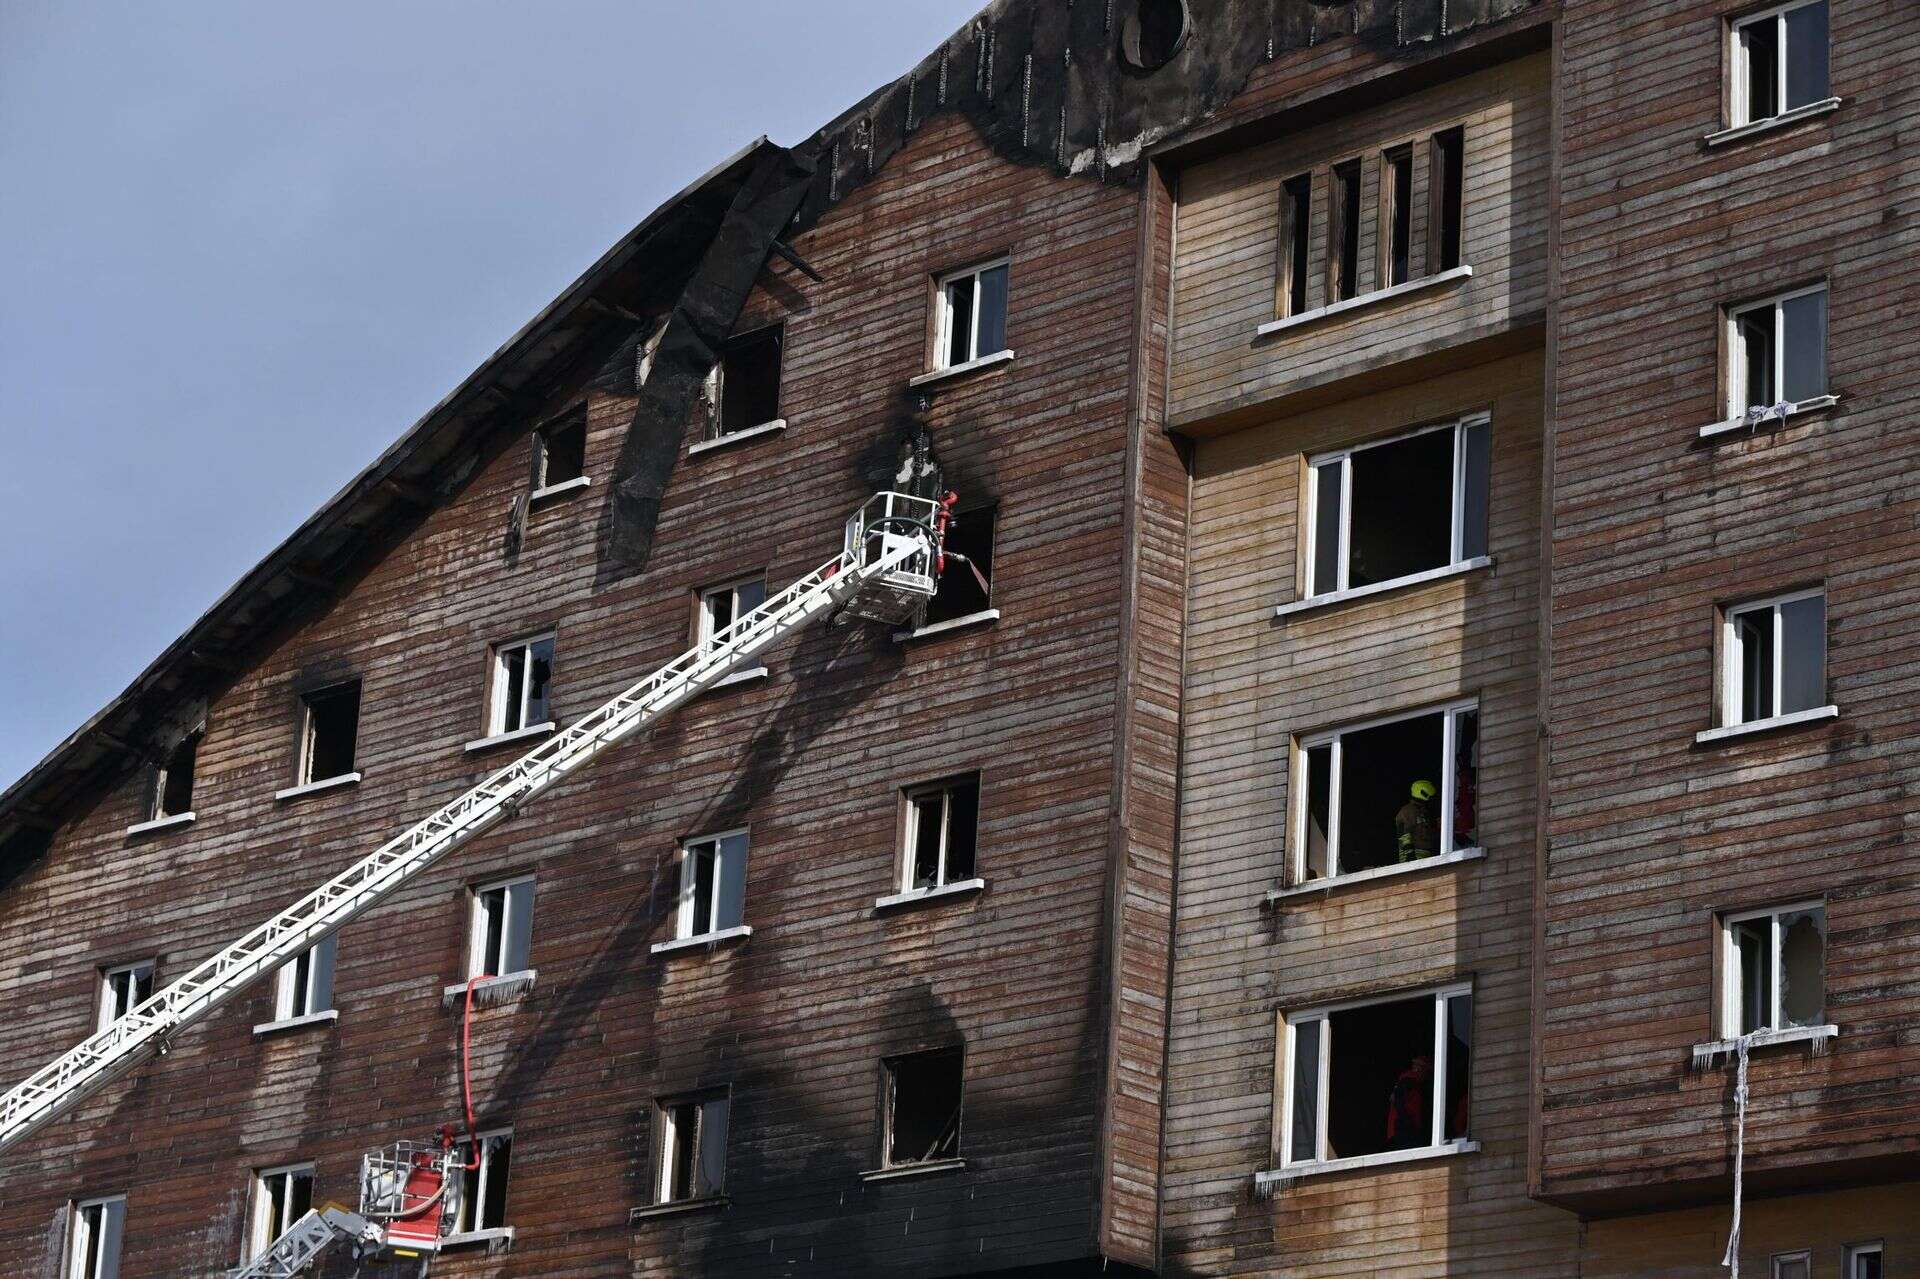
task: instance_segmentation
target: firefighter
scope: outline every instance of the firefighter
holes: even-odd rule
[[[1431,1056],[1423,1054],[1414,1057],[1407,1069],[1400,1072],[1390,1093],[1386,1121],[1386,1143],[1388,1149],[1405,1149],[1426,1146],[1432,1142],[1429,1102],[1433,1076],[1433,1064]]]
[[[1438,821],[1432,805],[1438,789],[1431,781],[1423,779],[1412,782],[1409,799],[1394,816],[1398,861],[1402,863],[1434,855],[1438,850]]]

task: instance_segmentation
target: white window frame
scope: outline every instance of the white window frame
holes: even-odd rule
[[[729,1141],[731,1136],[731,1095],[729,1090],[661,1098],[656,1104],[656,1117],[659,1127],[653,1183],[653,1203],[657,1205],[700,1203],[725,1196],[727,1146],[723,1144],[719,1184],[705,1192],[676,1197],[672,1195],[672,1177],[678,1144],[684,1136],[674,1114],[676,1109],[686,1106],[697,1107],[697,1114],[691,1137],[696,1168],[699,1164],[710,1107],[718,1107],[723,1112]]]
[[[905,788],[903,795],[903,830],[897,884],[899,893],[933,892],[978,878],[978,798],[981,790],[979,774],[966,774],[935,782],[918,784]],[[975,873],[962,880],[952,880],[948,868],[951,835],[952,795],[956,787],[970,784],[976,789]],[[913,881],[918,848],[919,827],[916,808],[921,800],[934,795],[941,796],[941,830],[936,883],[926,889],[917,888]]]
[[[364,692],[364,683],[358,679],[350,679],[310,690],[300,695],[300,744],[296,786],[276,797],[285,797],[293,791],[303,791],[307,788],[321,788],[327,784],[356,779],[361,775],[356,769],[326,777],[313,776],[317,727],[314,700],[324,700],[330,695],[339,695],[341,690],[352,688],[356,706],[356,724],[353,754],[358,765],[358,717],[361,709],[360,700]]]
[[[511,938],[514,919],[512,911],[513,894],[507,890],[522,884],[534,885],[537,898],[536,876],[527,874],[477,884],[470,889],[471,904],[468,955],[468,979],[482,976],[507,977],[531,970],[531,919],[528,931],[529,953],[522,967],[500,971],[491,971],[487,954],[488,916],[486,896],[494,891],[500,891],[501,913],[500,934],[503,951]],[[531,898],[526,906],[530,914],[534,908]]]
[[[541,425],[534,433],[534,482],[529,496],[534,500],[587,486],[591,479],[586,459],[589,423],[585,414],[576,410],[559,416]],[[582,468],[579,476],[553,482],[549,477],[552,436],[574,429],[580,430],[582,446]]]
[[[67,1217],[67,1238],[64,1252],[63,1279],[118,1279],[127,1202],[125,1194],[72,1201]],[[98,1213],[98,1224],[88,1221],[88,1213]]]
[[[317,1016],[333,1009],[333,983],[337,953],[337,933],[329,935],[317,942],[301,955],[281,966],[275,978],[275,1022],[282,1022]],[[307,960],[304,975],[301,971],[302,959]]]
[[[1724,729],[1791,719],[1810,711],[1785,712],[1781,710],[1785,661],[1784,628],[1781,606],[1812,598],[1823,599],[1823,626],[1828,621],[1824,605],[1825,589],[1822,585],[1728,605],[1722,609],[1721,628],[1722,676],[1720,694],[1720,726]],[[1773,715],[1750,721],[1742,718],[1742,676],[1744,668],[1744,650],[1737,623],[1740,617],[1763,610],[1771,610],[1771,627],[1773,638],[1772,698]],[[1822,687],[1831,703],[1831,690],[1827,688],[1824,641],[1822,651]]]
[[[493,1139],[505,1137],[511,1150],[515,1133],[511,1125],[474,1132],[471,1141],[464,1138],[455,1143],[454,1150],[461,1166],[455,1173],[461,1177],[462,1200],[457,1206],[454,1225],[458,1227],[463,1216],[466,1220],[466,1229],[457,1229],[442,1242],[457,1242],[464,1237],[482,1236],[511,1230],[506,1222],[484,1223],[479,1220],[490,1188],[495,1151],[487,1144]],[[465,1192],[465,1165],[476,1145],[479,1151],[479,1167],[474,1173],[472,1195],[470,1201]]]
[[[1284,1037],[1280,1059],[1281,1076],[1278,1082],[1280,1143],[1274,1168],[1292,1175],[1395,1163],[1413,1159],[1478,1150],[1478,1143],[1468,1134],[1445,1140],[1448,1030],[1446,1002],[1453,997],[1474,995],[1471,981],[1381,996],[1372,996],[1280,1013]],[[1316,1157],[1306,1160],[1293,1160],[1293,1096],[1298,1028],[1310,1022],[1325,1022],[1331,1015],[1356,1008],[1404,1002],[1429,997],[1434,1003],[1433,1092],[1430,1145],[1361,1156],[1325,1158],[1331,1087],[1331,1035],[1323,1028],[1318,1038],[1319,1063],[1316,1077],[1319,1091],[1315,1109]]]
[[[1884,1241],[1877,1241],[1845,1245],[1842,1279],[1863,1279],[1858,1261],[1868,1257],[1880,1258],[1881,1268],[1884,1277]]]
[[[1823,280],[1818,283],[1727,307],[1725,311],[1725,338],[1728,352],[1725,409],[1728,420],[1744,419],[1749,407],[1774,407],[1745,405],[1745,390],[1749,372],[1745,347],[1740,334],[1740,318],[1757,311],[1770,308],[1773,312],[1772,382],[1776,390],[1776,402],[1783,395],[1786,372],[1786,351],[1784,304],[1802,297],[1829,292],[1829,281]],[[1822,347],[1824,352],[1830,339],[1830,333],[1822,332]],[[1826,324],[1830,328],[1830,297]]]
[[[102,968],[95,1030],[104,1030],[120,1017],[150,997],[157,988],[155,977],[157,965],[152,959]],[[131,975],[145,973],[149,993],[136,998],[129,992],[126,1009],[116,1013],[114,1009],[120,995],[115,986],[115,980],[125,978],[135,980]]]
[[[999,267],[1007,267],[1009,274],[1008,304],[1010,320],[1011,294],[1011,255],[1002,256],[945,273],[936,278],[935,301],[937,317],[933,367],[936,372],[966,366],[998,353],[979,351],[979,333],[981,314],[981,276]],[[967,346],[967,359],[958,362],[950,360],[953,314],[948,298],[948,285],[973,277],[973,306],[971,310],[971,329]]]
[[[1350,566],[1352,482],[1351,459],[1356,454],[1423,435],[1452,430],[1453,434],[1450,552],[1447,565],[1368,586],[1367,590],[1381,589],[1431,573],[1449,572],[1469,562],[1464,554],[1465,478],[1465,432],[1478,425],[1491,430],[1491,413],[1479,410],[1452,421],[1423,426],[1342,449],[1307,456],[1307,489],[1304,527],[1306,599],[1317,600],[1350,591]],[[1313,579],[1318,556],[1320,489],[1318,467],[1337,462],[1340,466],[1340,492],[1339,545],[1336,559],[1337,585],[1328,589]]]
[[[718,926],[711,913],[705,922],[694,919],[698,902],[697,860],[692,853],[696,847],[712,844],[714,849],[712,868],[714,881],[710,888],[710,911],[717,912],[721,904],[720,885],[724,875],[724,865],[728,852],[728,841],[738,839],[737,855],[746,861],[750,855],[750,828],[743,827],[684,839],[679,848],[677,873],[679,886],[675,909],[675,939],[685,941],[718,936],[745,925],[743,896],[743,917],[739,925]],[[744,865],[741,870],[743,887],[745,871]]]
[[[546,631],[494,645],[490,655],[491,678],[488,700],[488,736],[497,736],[552,726],[551,713],[551,678],[549,682],[549,718],[538,723],[529,723],[527,716],[531,685],[531,666],[534,647],[540,643],[556,644],[556,632]],[[511,685],[512,658],[518,652],[521,667],[521,686],[519,704],[511,709],[507,705],[507,695]],[[509,708],[517,722],[509,726]],[[549,652],[549,663],[553,662],[554,652]]]
[[[313,1201],[312,1185],[315,1175],[315,1166],[311,1161],[257,1169],[251,1179],[251,1190],[245,1246],[240,1260],[244,1263],[255,1258],[299,1218],[291,1214],[291,1197],[283,1190],[281,1202],[281,1220],[274,1222],[268,1220],[273,1208],[268,1183],[277,1178],[289,1180],[301,1175],[309,1180],[309,1200]]]
[[[1828,927],[1827,904],[1824,899],[1811,899],[1752,910],[1725,913],[1719,916],[1717,927],[1721,959],[1718,1032],[1727,1042],[1740,1038],[1742,980],[1743,976],[1738,945],[1734,937],[1734,925],[1767,918],[1770,922],[1767,961],[1772,965],[1771,1000],[1767,1024],[1757,1034],[1775,1034],[1794,1029],[1785,1025],[1782,1006],[1783,990],[1778,974],[1782,943],[1781,920],[1784,916],[1815,910],[1821,911],[1822,979],[1824,992]]]
[[[1787,107],[1788,46],[1785,18],[1789,12],[1811,6],[1821,0],[1791,0],[1787,3],[1732,19],[1729,23],[1729,65],[1731,74],[1730,127],[1735,128],[1777,118],[1797,109]],[[1779,109],[1772,115],[1754,118],[1748,96],[1750,77],[1749,57],[1741,36],[1743,29],[1769,21],[1776,25],[1775,72]],[[1826,52],[1830,64],[1831,52],[1831,26]]]

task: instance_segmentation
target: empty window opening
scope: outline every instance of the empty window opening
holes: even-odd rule
[[[584,413],[576,413],[564,421],[542,428],[535,436],[534,490],[541,491],[581,478],[585,473],[586,431],[587,424]]]
[[[1443,1146],[1469,1139],[1472,996],[1468,989],[1455,987],[1424,995],[1301,1013],[1285,1018],[1286,1051],[1282,1149],[1283,1163],[1300,1164]]]
[[[550,723],[550,691],[555,643],[554,637],[549,635],[499,646],[494,650],[489,729],[491,734],[498,735]]]
[[[1823,592],[1811,590],[1726,609],[1723,635],[1725,682],[1722,701],[1724,725],[1735,726],[1818,708],[1826,704],[1825,667],[1825,612]]]
[[[1722,920],[1723,969],[1722,1035],[1729,1037],[1819,1025],[1824,1022],[1824,954],[1826,922],[1822,903],[1802,904],[1728,916]]]
[[[1810,1251],[1802,1251],[1774,1254],[1771,1258],[1771,1279],[1812,1279],[1812,1255]]]
[[[1879,1242],[1848,1245],[1845,1252],[1845,1264],[1843,1268],[1843,1279],[1882,1279],[1883,1244]]]
[[[1277,311],[1280,318],[1301,314],[1308,309],[1307,292],[1309,257],[1312,227],[1312,174],[1301,174],[1284,181],[1281,198],[1282,232],[1281,275]]]
[[[1302,739],[1296,754],[1293,878],[1301,882],[1420,861],[1477,847],[1478,711],[1469,705],[1401,717]]]
[[[463,1157],[463,1166],[459,1172],[459,1196],[454,1208],[454,1234],[461,1234],[506,1228],[508,1180],[513,1138],[511,1130],[502,1129],[478,1134],[479,1152],[477,1160],[472,1157],[470,1144],[465,1139],[454,1147]]]
[[[337,934],[323,939],[280,968],[276,977],[275,1020],[287,1020],[315,1015],[333,1009],[333,985]]]
[[[1332,300],[1352,299],[1359,291],[1358,275],[1362,171],[1358,159],[1332,166],[1331,181],[1328,269],[1330,274],[1328,294]]]
[[[1312,477],[1309,494],[1308,596],[1381,584],[1487,555],[1490,476],[1490,420],[1477,414],[1459,422],[1309,459]]]
[[[729,1120],[729,1097],[722,1092],[694,1097],[663,1101],[657,1106],[658,1139],[654,1193],[657,1204],[717,1197],[723,1193]]]
[[[1389,287],[1406,283],[1410,278],[1411,258],[1413,161],[1411,147],[1401,146],[1387,151],[1382,156],[1380,195],[1380,277],[1382,286]]]
[[[530,948],[535,882],[531,876],[477,887],[473,893],[468,976],[504,976],[530,970]]]
[[[1775,8],[1734,21],[1732,29],[1732,122],[1735,126],[1764,120],[1829,98],[1828,7],[1826,0],[1814,0]]]
[[[305,785],[351,774],[354,770],[360,699],[360,684],[351,682],[305,694],[302,699],[303,724],[300,772],[297,781]]]
[[[722,636],[742,617],[763,605],[767,596],[764,578],[755,578],[705,590],[701,593],[698,626],[698,639],[703,644]]]
[[[676,934],[680,940],[704,936],[741,926],[744,922],[744,889],[749,840],[745,830],[688,840],[681,849]]]
[[[1827,288],[1821,284],[1729,310],[1728,344],[1729,358],[1729,417],[1742,418],[1753,408],[1771,408],[1781,403],[1797,404],[1826,394]]]
[[[959,1157],[963,1079],[963,1054],[958,1048],[898,1057],[886,1061],[887,1090],[885,1148],[888,1168]]]
[[[242,1260],[250,1260],[262,1252],[313,1207],[314,1168],[310,1163],[260,1170],[254,1175],[247,1241]]]
[[[150,960],[137,963],[103,969],[97,1028],[103,1030],[149,998],[154,993],[155,965]]]
[[[154,820],[185,815],[191,811],[196,759],[200,737],[196,734],[187,737],[171,750],[155,771],[149,817]]]
[[[1185,37],[1188,19],[1184,0],[1136,0],[1130,12],[1125,15],[1121,27],[1121,60],[1127,68],[1138,73],[1150,73],[1167,64],[1177,53]]]
[[[710,420],[708,438],[721,438],[778,420],[783,338],[782,330],[776,327],[749,334],[730,343],[723,351],[714,371],[710,394],[714,410]]]
[[[937,368],[953,368],[1006,350],[1009,263],[1003,260],[950,274],[939,281],[939,321],[936,339]]]
[[[1464,127],[1457,126],[1432,135],[1429,168],[1429,238],[1428,271],[1434,273],[1453,269],[1463,265]]]
[[[126,1203],[123,1196],[77,1202],[71,1208],[63,1279],[117,1279],[124,1226]]]
[[[975,877],[979,792],[977,776],[911,789],[906,794],[901,891],[927,890],[965,881]]]
[[[923,625],[929,625],[975,615],[989,609],[996,511],[990,508],[958,513],[950,524],[945,537],[946,561],[934,596],[925,606]]]

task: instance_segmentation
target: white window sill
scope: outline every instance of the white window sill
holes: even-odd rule
[[[1748,722],[1701,731],[1695,735],[1695,745],[1705,745],[1789,728],[1804,724],[1836,718],[1839,713],[1837,705],[1829,705]]]
[[[859,1172],[858,1177],[865,1182],[877,1182],[899,1180],[946,1173],[965,1169],[966,1161],[962,1158],[942,1159]]]
[[[507,1226],[450,1234],[440,1239],[440,1246],[442,1250],[485,1245],[489,1251],[510,1246],[515,1236],[515,1228]]]
[[[740,925],[686,938],[679,938],[653,944],[650,952],[659,955],[712,946],[748,937],[752,934],[752,926]]]
[[[1730,418],[1701,427],[1698,431],[1699,437],[1704,439],[1741,431],[1752,433],[1769,424],[1783,424],[1787,418],[1832,407],[1838,404],[1838,396],[1827,394],[1796,402],[1790,402],[1768,407],[1761,415]]]
[[[533,988],[538,970],[528,969],[513,973],[488,977],[473,984],[473,995],[475,1006],[495,1006],[518,997]],[[468,982],[462,981],[442,988],[442,1008],[462,1007],[466,998]]]
[[[466,753],[485,751],[510,743],[549,734],[557,728],[556,722],[548,721],[542,723],[468,742],[463,749]]]
[[[758,425],[746,428],[710,439],[699,441],[689,446],[688,453],[690,457],[782,433],[787,429],[788,423],[783,417]]]
[[[1724,129],[1705,136],[1702,143],[1708,147],[1715,147],[1756,135],[1787,127],[1805,120],[1830,113],[1842,105],[1842,98],[1830,97],[1764,119]]]
[[[1278,1169],[1255,1172],[1255,1190],[1267,1195],[1295,1181],[1309,1177],[1433,1160],[1477,1152],[1481,1145],[1473,1139],[1461,1139],[1435,1146],[1381,1152],[1363,1156],[1297,1163]]]
[[[261,1036],[313,1026],[337,1022],[339,1015],[337,1008],[296,1017],[256,1024],[252,1029],[253,1036]]]
[[[935,636],[959,630],[983,625],[997,621],[1001,617],[998,609],[989,608],[981,611],[908,630],[895,631],[892,638],[897,642],[906,642]]]
[[[133,824],[126,828],[125,835],[130,837],[154,833],[165,830],[188,825],[196,820],[196,812],[188,811]]]
[[[1457,563],[1365,586],[1310,596],[1275,608],[1273,617],[1283,618],[1343,604],[1350,601],[1384,594],[1461,576],[1492,567],[1494,560],[1489,556],[1479,556]]]
[[[908,387],[919,388],[938,384],[989,368],[1013,362],[1015,353],[1011,348],[995,353],[917,376],[909,380]]]
[[[1816,1025],[1757,1032],[1745,1037],[1750,1052],[1782,1045],[1807,1044],[1811,1052],[1820,1052],[1826,1043],[1840,1033],[1839,1026],[1832,1024]],[[1741,1041],[1740,1037],[1697,1044],[1692,1047],[1692,1064],[1695,1071],[1707,1069],[1719,1060],[1736,1056]]]
[[[1271,890],[1265,896],[1266,903],[1336,890],[1347,886],[1418,873],[1484,858],[1485,849],[1473,847],[1402,863],[1396,863],[1320,879],[1308,880],[1286,888]]]
[[[357,771],[288,788],[275,792],[274,799],[278,801],[285,801],[340,788],[356,785],[362,780],[362,774]]]
[[[589,487],[591,483],[591,476],[582,475],[572,479],[532,491],[529,495],[529,505],[539,505],[566,495]]]
[[[642,1206],[631,1209],[629,1219],[633,1222],[659,1217],[672,1216],[724,1207],[730,1202],[726,1195],[710,1195],[700,1197]]]
[[[764,665],[737,671],[712,684],[705,691],[709,692],[756,683],[769,678],[769,670]]]
[[[949,898],[978,894],[986,888],[988,882],[981,878],[971,878],[935,887],[911,890],[875,899],[874,910],[881,911]]]
[[[1339,315],[1380,304],[1393,299],[1470,278],[1474,272],[1472,266],[1462,265],[1411,281],[1331,303],[1293,315],[1263,323],[1256,330],[1256,338],[1264,338],[1289,330],[1306,326]]]

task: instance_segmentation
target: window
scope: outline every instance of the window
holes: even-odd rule
[[[1824,100],[1830,96],[1828,62],[1828,8],[1826,0],[1815,0],[1776,7],[1735,21],[1732,26],[1732,124],[1736,126],[1761,121]]]
[[[313,1207],[314,1168],[310,1163],[262,1170],[255,1173],[246,1246],[242,1256],[243,1262],[256,1257]]]
[[[963,1080],[963,1053],[958,1048],[898,1057],[886,1061],[885,1167],[897,1167],[959,1158],[959,1150]]]
[[[306,785],[352,774],[354,769],[360,694],[360,684],[352,682],[309,693],[302,697],[302,739],[298,784]]]
[[[901,869],[903,892],[934,889],[974,878],[979,796],[977,776],[910,789],[906,794]]]
[[[764,578],[754,578],[702,591],[698,624],[698,641],[703,644],[722,634],[742,617],[765,604],[766,590]]]
[[[76,1202],[70,1210],[64,1277],[68,1279],[117,1279],[126,1207],[124,1196]]]
[[[939,281],[939,312],[936,339],[936,368],[953,368],[1006,350],[1009,262],[1003,260],[947,275]]]
[[[312,1016],[332,1009],[334,968],[337,934],[323,939],[280,968],[276,977],[275,1020],[283,1021]]]
[[[1881,1279],[1884,1248],[1880,1242],[1850,1245],[1846,1248],[1842,1279]]]
[[[782,359],[783,331],[776,326],[738,338],[724,348],[712,376],[709,391],[711,409],[706,438],[717,439],[773,422],[779,418],[779,395]]]
[[[149,818],[153,820],[184,816],[192,811],[192,796],[195,766],[199,737],[196,733],[182,740],[156,769],[154,774]]]
[[[550,724],[550,695],[555,639],[548,635],[495,647],[493,658],[493,676],[490,696],[489,733],[495,736]]]
[[[1412,171],[1413,167],[1411,147],[1398,146],[1383,153],[1380,182],[1380,228],[1379,232],[1380,260],[1378,275],[1382,288],[1406,283],[1410,278],[1411,254]]]
[[[577,412],[564,420],[542,428],[535,436],[533,487],[536,493],[554,488],[585,477],[586,423],[585,412]]]
[[[1771,1259],[1771,1271],[1772,1279],[1811,1279],[1811,1251],[1802,1251],[1774,1254]]]
[[[1460,267],[1463,263],[1464,127],[1458,126],[1433,134],[1430,144],[1429,166],[1428,273],[1436,273]]]
[[[1826,924],[1823,904],[1814,902],[1723,917],[1721,1034],[1727,1038],[1822,1024],[1824,1020],[1824,952]]]
[[[1292,879],[1298,883],[1413,863],[1475,848],[1478,769],[1477,709],[1469,705],[1387,719],[1301,739],[1294,758]]]
[[[479,1153],[477,1160],[472,1156],[470,1143],[463,1140],[455,1148],[465,1157],[459,1173],[459,1196],[454,1208],[453,1232],[456,1236],[475,1232],[501,1230],[506,1227],[507,1188],[513,1137],[510,1129],[478,1133]]]
[[[1312,231],[1312,174],[1301,174],[1285,181],[1282,186],[1281,209],[1282,224],[1280,278],[1276,311],[1280,318],[1301,314],[1308,309],[1307,290],[1310,239]]]
[[[1827,394],[1826,362],[1827,288],[1821,284],[1729,310],[1728,319],[1729,378],[1727,411],[1730,418],[1741,418],[1754,408],[1770,409],[1781,403],[1798,404]]]
[[[97,1029],[103,1030],[150,997],[154,990],[155,965],[149,961],[103,969]]]
[[[685,940],[743,926],[745,874],[748,850],[748,832],[738,831],[690,840],[683,845],[680,856],[680,885],[676,921],[676,938]]]
[[[729,1097],[723,1092],[662,1101],[657,1106],[656,1174],[654,1192],[655,1203],[669,1203],[712,1198],[724,1192],[729,1109]]]
[[[1315,1164],[1401,1151],[1457,1148],[1469,1139],[1472,994],[1464,985],[1415,996],[1343,1005],[1282,1016],[1284,1042],[1280,1148],[1282,1165]]]
[[[949,524],[944,543],[946,558],[935,595],[925,606],[923,626],[974,616],[989,609],[996,511],[990,508],[958,513]]]
[[[470,940],[469,976],[503,976],[529,971],[532,914],[536,881],[530,876],[474,888],[472,895],[473,905]]]
[[[1722,716],[1723,726],[1746,725],[1825,706],[1825,613],[1823,592],[1815,589],[1728,608],[1724,613]]]
[[[1307,595],[1315,596],[1380,584],[1465,563],[1487,555],[1490,470],[1490,418],[1481,413],[1449,424],[1309,459],[1311,482],[1308,498]]]
[[[1331,182],[1328,269],[1328,296],[1330,300],[1346,300],[1358,295],[1358,277],[1362,166],[1357,159],[1332,166]]]

